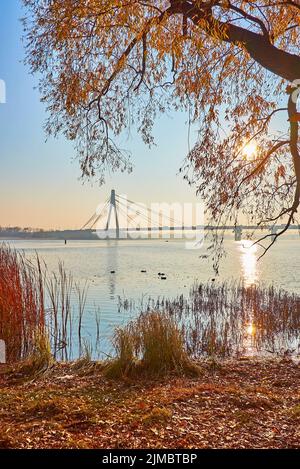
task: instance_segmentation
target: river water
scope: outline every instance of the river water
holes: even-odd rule
[[[300,271],[299,234],[295,230],[282,237],[264,258],[257,262],[258,250],[257,246],[253,246],[251,241],[245,240],[236,243],[229,234],[225,240],[226,256],[221,260],[219,275],[216,279],[211,260],[202,258],[206,248],[205,243],[201,249],[191,250],[185,248],[185,239],[159,239],[76,241],[68,241],[66,246],[63,241],[29,240],[7,241],[11,246],[23,251],[29,259],[37,254],[46,263],[49,270],[57,270],[58,262],[62,260],[67,271],[71,271],[75,280],[82,283],[88,282],[88,292],[83,323],[83,335],[89,340],[95,336],[95,315],[99,315],[102,341],[102,351],[110,351],[109,340],[115,327],[125,323],[143,309],[149,298],[173,298],[181,294],[188,296],[191,286],[196,282],[207,282],[213,279],[220,280],[240,279],[246,285],[257,283],[272,284],[292,292],[300,293],[299,275]],[[120,308],[120,304],[126,300],[135,304],[134,308]],[[166,274],[164,281],[157,273]]]

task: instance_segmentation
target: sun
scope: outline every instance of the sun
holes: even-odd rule
[[[257,144],[255,141],[251,141],[244,146],[242,150],[243,155],[249,160],[254,158],[256,156],[258,148],[257,149]]]
[[[251,322],[247,325],[246,330],[246,331],[249,336],[253,336],[255,333],[255,329],[256,331],[255,325]]]

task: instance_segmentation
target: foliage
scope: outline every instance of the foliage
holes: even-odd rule
[[[109,0],[60,0],[54,1],[23,0],[28,13],[24,20],[27,43],[27,61],[32,71],[41,73],[40,88],[43,99],[48,104],[49,118],[46,126],[49,133],[63,133],[76,143],[83,175],[89,177],[99,174],[102,182],[106,168],[126,170],[131,168],[127,153],[118,146],[118,135],[135,124],[146,144],[153,144],[152,127],[157,115],[171,110],[187,110],[190,122],[199,126],[199,140],[188,156],[183,171],[190,184],[196,184],[198,194],[203,198],[213,222],[221,225],[229,221],[236,222],[238,213],[245,213],[254,224],[280,221],[285,215],[286,227],[275,236],[267,235],[264,250],[292,223],[299,204],[300,170],[300,157],[298,151],[298,122],[295,99],[300,76],[299,38],[300,8],[299,2],[262,0],[250,2],[239,0],[226,1],[174,0],[141,1]],[[284,111],[290,120],[289,135],[286,128],[272,136],[273,118]],[[258,150],[253,158],[245,158],[244,147],[255,140]]]

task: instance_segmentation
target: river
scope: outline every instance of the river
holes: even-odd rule
[[[197,250],[185,249],[185,241],[181,239],[158,239],[79,241],[68,241],[66,246],[63,241],[29,240],[6,241],[13,247],[25,252],[26,257],[31,258],[37,254],[46,263],[49,270],[56,270],[59,261],[63,261],[66,270],[71,271],[75,281],[88,284],[88,292],[83,323],[83,334],[88,340],[95,336],[95,315],[99,314],[101,327],[101,336],[105,343],[102,347],[109,351],[109,340],[115,327],[122,325],[143,309],[149,298],[173,298],[181,294],[188,296],[191,286],[196,282],[207,282],[213,279],[220,280],[240,279],[246,285],[257,283],[271,284],[300,294],[299,271],[300,273],[299,234],[295,231],[287,234],[277,241],[271,250],[257,263],[259,249],[248,240],[234,241],[231,235],[226,236],[224,244],[227,255],[221,260],[219,276],[216,278],[210,259],[201,257],[205,252],[206,245]],[[124,299],[135,304],[134,308],[119,308]],[[162,279],[159,273],[163,273],[166,278]]]

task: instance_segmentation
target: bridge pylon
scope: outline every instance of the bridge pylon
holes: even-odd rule
[[[108,231],[111,217],[112,213],[113,210],[115,215],[116,231],[116,239],[119,239],[120,237],[120,233],[119,224],[117,207],[116,202],[116,194],[114,189],[112,189],[111,192],[109,206],[109,211],[106,226],[105,231]]]
[[[234,229],[233,232],[234,230],[235,241],[241,241],[242,237],[242,230],[243,232],[242,226],[238,225],[237,226],[236,225]]]
[[[274,225],[270,228],[271,236],[272,241],[276,240],[276,236],[278,229],[278,227]]]

